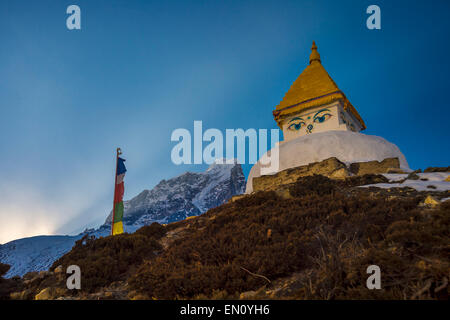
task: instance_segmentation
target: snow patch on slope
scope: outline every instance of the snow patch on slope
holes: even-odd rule
[[[407,178],[408,174],[382,174],[392,182],[399,182],[397,183],[381,183],[362,186],[360,187],[368,187],[391,188],[400,187],[398,188],[406,187],[410,187],[415,189],[418,191],[445,191],[450,190],[450,182],[445,180],[449,175],[449,173],[441,172],[435,172],[431,173],[421,173],[417,174],[420,179],[418,180],[411,180],[409,179],[402,182],[401,181]]]

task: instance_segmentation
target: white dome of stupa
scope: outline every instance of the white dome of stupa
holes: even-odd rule
[[[387,158],[391,158],[398,157],[401,169],[405,171],[411,171],[405,157],[397,146],[378,136],[368,135],[350,131],[327,131],[298,137],[291,140],[279,143],[274,149],[268,151],[267,155],[269,158],[274,150],[279,152],[279,165],[278,170],[268,173],[271,174],[287,169],[305,165],[334,157],[347,164],[358,162],[363,162],[376,160],[381,161]],[[246,193],[252,193],[252,179],[261,176],[261,158],[252,168],[247,180]]]

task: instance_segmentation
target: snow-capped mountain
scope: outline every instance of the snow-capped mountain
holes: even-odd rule
[[[211,208],[221,205],[234,195],[243,193],[245,189],[245,179],[240,164],[228,163],[226,164],[213,164],[204,172],[197,173],[187,172],[177,177],[167,180],[163,180],[151,190],[145,190],[135,197],[130,200],[124,202],[124,215],[123,219],[125,231],[132,232],[144,225],[146,225],[155,221],[162,223],[168,223],[184,219],[190,216],[198,215],[206,211]],[[105,221],[105,226],[109,227],[111,223],[112,212]]]
[[[225,202],[234,195],[244,193],[246,181],[240,164],[234,163],[219,164],[215,163],[204,172],[197,173],[187,172],[177,177],[167,180],[163,180],[151,190],[145,190],[130,200],[124,202],[124,231],[131,233],[143,226],[153,222],[168,223],[184,219],[189,216],[198,215]],[[0,262],[12,265],[5,277],[21,276],[28,272],[46,270],[51,266],[53,262],[71,249],[76,241],[87,233],[97,237],[110,235],[111,213],[103,225],[95,230],[88,230],[76,236],[39,236],[15,240],[0,246]]]

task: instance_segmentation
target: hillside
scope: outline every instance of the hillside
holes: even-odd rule
[[[297,182],[280,187],[277,191],[259,192],[245,196],[210,210],[201,216],[163,226],[156,224],[142,228],[135,233],[95,240],[86,238],[77,242],[73,249],[53,264],[50,272],[25,275],[11,297],[17,299],[47,298],[54,299],[174,299],[195,298],[319,299],[448,299],[450,210],[449,191],[430,190],[418,191],[410,187],[398,188],[398,181],[388,188],[389,179],[382,175],[366,175],[334,180],[318,175],[298,178]],[[70,263],[81,266],[83,286],[79,292],[66,290],[63,271]],[[366,285],[366,267],[375,263],[381,268],[382,290],[367,290]],[[423,202],[431,195],[435,200],[428,205]],[[384,187],[358,187],[382,183]]]
[[[167,223],[180,220],[203,213],[209,209],[223,204],[233,196],[243,193],[245,188],[245,178],[240,164],[234,163],[213,164],[203,172],[186,172],[179,176],[167,180],[163,180],[151,190],[145,190],[131,199],[124,202],[124,231],[131,233],[142,227],[154,222]],[[104,224],[96,229],[87,230],[79,235],[69,236],[39,236],[15,240],[0,246],[0,262],[11,266],[5,276],[10,278],[17,275],[22,276],[28,272],[47,270],[53,263],[57,259],[69,251],[79,239],[86,235],[98,238],[108,236],[110,232],[111,215],[109,215]]]

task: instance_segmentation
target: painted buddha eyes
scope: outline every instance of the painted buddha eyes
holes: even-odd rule
[[[300,130],[305,124],[305,123],[302,118],[296,117],[289,121],[290,125],[288,127],[289,130],[296,131]]]
[[[329,109],[323,109],[319,111],[312,117],[312,123],[316,123],[319,124],[324,122],[333,116],[332,115]],[[306,123],[304,119],[300,117],[295,117],[289,121],[288,129],[292,131],[297,131],[301,129],[306,126]],[[311,133],[314,127],[311,123],[306,127],[306,129],[307,133]],[[308,122],[310,122],[311,116],[307,116]]]
[[[326,109],[324,109],[315,114],[313,122],[314,121],[316,123],[322,123],[328,120],[332,115],[329,113],[322,113],[330,110]]]

